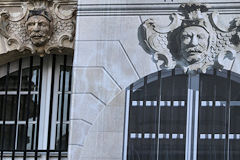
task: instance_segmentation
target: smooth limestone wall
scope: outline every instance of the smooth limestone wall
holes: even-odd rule
[[[101,16],[99,17],[78,17],[78,24],[79,30],[77,33],[76,46],[73,68],[73,83],[72,108],[71,125],[72,123],[72,135],[70,138],[70,148],[69,153],[70,159],[74,160],[78,159],[85,160],[99,160],[122,159],[123,132],[124,122],[125,94],[125,88],[142,77],[150,73],[158,71],[156,65],[152,63],[151,56],[145,53],[139,44],[138,37],[138,28],[141,23],[140,16],[126,16],[122,17],[108,16]]]
[[[70,127],[71,125],[71,131],[69,145],[69,160],[121,160],[122,156],[125,108],[125,90],[130,84],[151,73],[158,71],[157,67],[153,62],[151,56],[146,53],[141,46],[138,37],[138,29],[142,22],[149,18],[159,19],[160,26],[167,26],[170,22],[169,15],[177,10],[176,6],[183,0],[173,1],[166,0],[161,2],[170,10],[158,11],[150,9],[136,10],[129,8],[129,4],[135,4],[135,8],[141,6],[137,2],[145,4],[145,0],[128,0],[123,1],[119,0],[95,0],[91,1],[83,0],[79,0],[79,10],[77,18],[77,26],[73,67],[73,80]],[[117,4],[123,8],[113,8],[117,5],[112,6],[104,5],[109,8],[104,11],[97,7],[105,6],[101,4]],[[226,16],[232,17],[237,15],[238,9],[227,11],[220,11],[228,13]],[[224,5],[224,1],[220,0],[217,2],[212,0],[206,2],[216,3],[220,9],[220,5]],[[235,5],[239,0],[233,1],[228,1],[228,5]],[[158,3],[160,0],[152,0],[147,3]],[[234,71],[239,72],[240,67],[235,67]]]

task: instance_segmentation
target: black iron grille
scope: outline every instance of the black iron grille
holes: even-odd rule
[[[71,91],[71,73],[72,67],[67,65],[67,59],[72,57],[63,56],[59,57],[54,55],[48,58],[51,62],[52,66],[43,66],[45,65],[44,61],[46,57],[42,58],[36,57],[30,57],[26,59],[19,59],[18,62],[7,63],[0,72],[1,77],[0,78],[0,142],[1,160],[5,157],[10,157],[14,160],[16,156],[21,156],[24,160],[28,157],[33,157],[37,160],[39,157],[44,156],[48,159],[52,156],[57,156],[59,160],[64,156],[66,157],[68,146],[69,118],[70,99]],[[51,93],[49,103],[47,103],[41,99],[46,96],[47,92]],[[51,77],[49,82],[49,76],[45,76],[44,77],[45,72],[51,70]],[[51,84],[49,89],[48,87],[43,88],[43,82]],[[56,59],[61,60],[63,61],[60,63],[56,63]],[[56,81],[60,82],[58,86],[55,85]],[[46,123],[44,119],[48,119],[48,123]],[[43,130],[48,131],[45,135]],[[59,73],[57,76],[55,72]],[[57,68],[60,71],[56,71]],[[44,80],[47,77],[48,79]]]
[[[209,160],[238,160],[240,156],[240,127],[239,123],[240,117],[240,75],[229,71],[219,71],[212,69],[208,70],[207,73],[194,75],[195,79],[190,75],[184,74],[179,68],[171,71],[164,70],[147,76],[131,85],[127,91],[128,103],[126,119],[127,126],[125,157],[123,157],[127,160],[185,160],[188,153],[191,153],[188,159]],[[194,93],[191,85],[193,84],[197,84]],[[192,137],[187,137],[188,133],[192,133]],[[192,123],[195,118],[197,123]],[[192,129],[193,124],[197,124]],[[192,147],[195,143],[197,147]]]

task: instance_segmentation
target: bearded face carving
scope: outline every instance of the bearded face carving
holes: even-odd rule
[[[209,33],[203,28],[199,26],[192,26],[184,28],[180,34],[180,53],[185,60],[186,60],[188,64],[191,64],[201,62],[205,60],[207,53],[209,41]]]
[[[27,32],[29,36],[32,43],[36,46],[42,46],[46,44],[50,38],[50,23],[45,17],[41,16],[33,16],[29,18],[26,24],[27,28]]]
[[[142,26],[144,33],[142,46],[148,53],[152,55],[154,63],[158,65],[160,69],[165,69],[182,68],[185,73],[195,74],[196,73],[205,73],[207,69],[217,67],[222,68],[222,62],[219,61],[220,57],[226,58],[224,49],[229,50],[224,46],[228,46],[228,42],[224,42],[223,41],[224,45],[218,41],[218,38],[222,40],[230,39],[230,33],[227,33],[229,38],[225,37],[221,39],[221,35],[224,35],[222,30],[220,31],[213,20],[217,19],[214,13],[210,15],[207,13],[208,9],[206,5],[192,3],[182,4],[179,8],[182,14],[175,13],[171,15],[172,23],[165,27],[158,25],[157,21],[153,19],[149,19],[144,22]],[[224,56],[219,56],[221,52]]]
[[[35,47],[40,47],[45,45],[50,39],[52,32],[51,21],[51,17],[49,13],[45,10],[41,9],[37,10],[34,10],[30,11],[29,16],[26,23],[26,27],[27,33],[33,45],[37,46]]]
[[[73,54],[74,43],[76,15],[76,5],[73,3],[69,4],[58,1],[48,0],[24,0],[24,3],[21,3],[21,6],[15,6],[20,9],[17,13],[13,12],[11,8],[16,5],[14,4],[1,8],[0,13],[0,37],[1,41],[0,48],[0,54],[9,54],[7,53],[19,54],[19,56],[12,56],[13,61],[17,57],[21,57],[22,55],[31,54],[42,56],[49,54],[60,54],[64,50],[70,50],[64,53],[69,54]],[[0,60],[0,64],[5,63],[5,60]]]

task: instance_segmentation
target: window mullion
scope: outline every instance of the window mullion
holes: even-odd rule
[[[52,125],[52,120],[51,122],[52,118],[53,108],[53,104],[54,88],[55,75],[56,59],[56,55],[53,55],[52,58],[52,66],[51,70],[52,68],[51,77],[51,82],[50,80],[51,84],[50,98],[49,109],[49,115],[48,130],[47,146],[46,159],[49,159],[50,155],[51,136],[51,130],[53,126]]]
[[[17,95],[17,112],[15,121],[16,125],[15,123],[16,127],[16,130],[15,135],[16,133],[15,138],[15,149],[17,149],[18,133],[18,125],[20,110],[20,105],[21,95],[22,79],[22,60],[20,60],[19,63],[19,81]]]
[[[43,57],[41,57],[40,60],[40,73],[38,73],[39,84],[38,85],[38,93],[39,91],[38,97],[37,112],[37,125],[36,132],[37,132],[36,136],[35,151],[35,160],[37,160],[38,151],[39,147],[39,137],[41,136],[39,132],[40,132],[40,116],[44,113],[40,114],[41,108],[42,91],[42,86],[43,70]]]
[[[160,144],[159,144],[160,142],[159,137],[160,129],[160,125],[161,121],[160,117],[161,113],[160,115],[161,111],[160,102],[162,98],[161,95],[162,95],[161,91],[162,93],[161,76],[161,72],[158,72],[158,83],[159,87],[158,85],[159,91],[158,89],[157,104],[158,113],[157,118],[157,135],[156,133],[157,141],[157,160],[159,160],[159,152]]]
[[[133,86],[132,84],[128,90],[127,88],[126,95],[126,102],[125,100],[126,105],[125,114],[126,112],[125,116],[125,120],[124,135],[124,139],[123,154],[123,160],[127,160],[127,156],[128,142],[128,132],[129,116],[129,111],[130,105],[132,101],[131,102],[130,92],[133,88]]]
[[[197,160],[197,145],[198,133],[197,135],[198,129],[198,119],[199,99],[199,84],[200,78],[199,74],[189,74],[188,77],[188,88],[187,107],[187,115],[186,134],[186,141],[185,156],[185,160]]]
[[[28,137],[29,121],[29,117],[30,117],[29,113],[30,109],[31,95],[31,82],[32,78],[33,66],[33,58],[31,55],[30,60],[30,66],[28,76],[29,76],[28,85],[28,93],[27,100],[26,119],[25,119],[26,123],[25,129],[24,142],[24,155],[23,159],[26,160],[27,156],[27,151]],[[25,118],[25,116],[23,117]]]
[[[6,118],[7,102],[7,97],[8,99],[7,94],[9,81],[9,77],[10,63],[8,63],[7,66],[7,73],[5,81],[5,93],[3,105],[3,122],[1,134],[2,138],[1,136],[1,160],[3,159],[4,147],[5,141],[4,136],[5,138],[5,126],[6,128],[5,124]]]
[[[229,141],[230,125],[230,109],[231,93],[231,73],[232,72],[228,71],[227,76],[227,93],[226,106],[225,111],[226,127],[226,141],[228,141],[224,144],[227,145],[223,148],[225,148],[225,157],[223,157],[227,160],[231,159],[230,158],[229,156],[230,156],[229,152],[231,151],[229,151],[230,147]]]
[[[56,128],[58,109],[58,104],[59,106],[58,101],[59,95],[61,95],[61,91],[59,94],[57,94],[60,81],[59,76],[61,74],[60,69],[61,60],[62,62],[63,58],[61,58],[57,57],[56,60],[55,68],[54,85],[54,91],[52,99],[53,103],[52,113],[55,113],[53,114],[52,115],[52,121],[51,136],[50,149],[57,149],[55,148],[56,138]]]
[[[51,83],[47,83],[52,81],[51,80],[52,68],[51,70],[52,63],[52,59],[53,58],[45,56],[43,60],[43,72],[41,93],[46,93],[41,96],[41,102],[40,113],[44,113],[42,114],[40,114],[40,118],[39,141],[39,149],[41,149],[46,150],[47,148],[47,138],[46,138],[48,134],[48,124],[49,118],[48,120],[49,111],[50,97],[50,93]]]

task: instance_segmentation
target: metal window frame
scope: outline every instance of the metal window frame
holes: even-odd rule
[[[229,108],[233,105],[240,105],[240,101],[231,101],[231,97],[230,93],[227,93],[227,99],[222,101],[216,101],[215,99],[211,101],[200,101],[200,74],[193,75],[189,73],[188,78],[188,82],[187,105],[186,135],[185,154],[185,160],[197,160],[197,154],[198,138],[199,106],[203,103],[209,104],[213,107],[218,106],[224,106],[229,111],[224,114],[227,114],[228,124],[230,120],[230,113]],[[123,160],[127,160],[128,140],[129,112],[130,108],[132,105],[131,96],[131,92],[135,91],[134,87],[140,88],[144,86],[144,81],[146,77],[136,82],[131,85],[126,89],[125,108],[124,134],[123,147]],[[236,82],[240,83],[239,76],[233,75],[236,74],[228,70],[227,75],[226,80],[229,80],[227,85],[228,91],[231,92],[231,80],[238,81]],[[237,135],[240,140],[240,134],[231,134],[229,131],[229,127],[227,124],[227,133],[225,134],[227,141],[225,148],[226,153],[227,153],[225,158],[229,160],[229,140],[228,136],[231,135],[231,137],[236,138]],[[156,73],[154,76],[150,75],[150,79],[159,80],[153,77],[157,77],[159,73],[162,74],[160,70],[157,75]],[[170,76],[175,76],[170,73],[173,71],[167,71],[168,73],[164,76],[162,78]],[[214,70],[212,76],[222,76],[217,74],[216,70]],[[144,106],[145,102],[145,98],[143,101],[134,103],[143,103],[140,105]],[[168,103],[172,105],[173,102],[169,101]],[[159,102],[158,104],[159,108],[161,108]],[[215,136],[220,136],[219,134]]]
[[[46,149],[50,154],[51,152],[50,156],[52,156],[52,152],[60,152],[59,156],[54,154],[54,156],[58,156],[58,159],[66,155],[66,152],[58,150],[59,151],[55,151],[55,147],[56,125],[59,123],[56,121],[58,104],[58,95],[63,94],[59,90],[59,86],[60,66],[63,65],[64,58],[68,58],[65,65],[72,66],[72,57],[68,56],[56,56],[56,60],[54,72],[54,77],[55,77],[53,89],[53,98],[52,96],[53,105],[52,103],[53,109],[51,123],[52,126],[50,131],[51,135],[50,140],[50,146],[48,149],[48,138],[47,140],[49,129],[48,129],[50,109],[51,93],[51,86],[52,76],[52,67],[53,55],[43,57],[42,64],[42,84],[41,91],[42,95],[40,105],[41,103],[40,109],[39,126],[38,145],[35,151],[35,155],[30,152],[29,154],[27,149],[22,153],[25,158],[30,156],[31,157],[34,155],[35,159],[40,155],[46,158]],[[9,73],[14,73],[12,72],[18,71],[19,67],[18,65],[18,61],[9,63]],[[30,67],[29,62],[31,58],[30,57],[22,59],[21,68],[22,70]],[[21,95],[33,95],[38,94],[38,91],[20,91],[19,93],[21,98]],[[17,95],[19,91],[10,91],[0,91],[0,95]],[[7,65],[0,66],[0,78],[6,76],[6,69]],[[35,66],[39,66],[40,62],[39,63],[37,57],[33,57],[31,62],[33,67]],[[15,121],[0,121],[0,125],[7,124],[15,125]],[[16,126],[25,124],[26,126],[27,121],[20,121],[18,117]],[[5,157],[5,156],[9,157],[9,152],[5,153],[5,151],[1,153],[1,157]],[[18,113],[20,109],[20,100],[18,100]],[[32,122],[28,122],[28,124],[36,124],[37,122]],[[64,94],[71,94],[71,91],[68,91]],[[61,124],[68,124],[70,123],[65,121]],[[17,133],[15,140],[17,143],[18,135]],[[15,150],[13,154],[15,156]],[[20,87],[21,89],[21,84]]]

